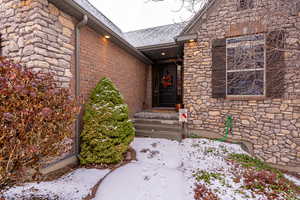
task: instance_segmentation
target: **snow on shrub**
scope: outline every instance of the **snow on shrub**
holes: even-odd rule
[[[69,90],[57,87],[52,74],[39,72],[34,72],[1,57],[0,62],[0,189],[9,184],[18,181],[25,181],[35,179],[42,160],[46,157],[54,157],[60,154],[60,143],[72,135],[72,125],[75,119],[77,111],[78,111],[75,100],[71,98]]]
[[[81,164],[114,164],[122,161],[123,155],[128,149],[134,137],[135,131],[133,125],[128,116],[128,106],[126,105],[120,93],[108,78],[103,78],[92,92],[89,103],[87,104],[83,120],[84,120],[84,128],[81,134],[81,149],[80,158]]]

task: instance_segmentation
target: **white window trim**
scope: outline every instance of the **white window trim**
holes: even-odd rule
[[[233,39],[231,38],[236,38],[243,37],[243,36],[227,38],[226,41],[226,97],[243,97],[241,98],[250,97],[265,97],[266,95],[266,75],[266,56],[266,36],[265,34],[261,34],[260,35],[264,35],[264,68],[254,69],[250,69],[232,70],[228,70],[228,64],[227,60],[228,52],[228,40]],[[228,92],[228,73],[233,72],[239,72],[256,71],[263,71],[264,69],[264,94],[260,95],[229,95]],[[256,41],[258,42],[257,46],[258,45],[262,43],[260,41]],[[255,35],[259,35],[259,34],[253,34],[253,36]]]

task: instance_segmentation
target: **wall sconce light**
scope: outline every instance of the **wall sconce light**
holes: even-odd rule
[[[188,41],[190,42],[194,42],[196,40],[192,39],[190,40]]]
[[[107,39],[110,39],[110,36],[108,35],[103,36]]]
[[[162,52],[161,55],[164,56],[167,54],[164,52]]]
[[[32,0],[20,0],[20,6],[29,6],[30,5]]]

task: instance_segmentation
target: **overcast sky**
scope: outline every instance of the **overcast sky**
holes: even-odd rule
[[[149,2],[149,0],[88,0],[114,23],[125,32],[140,29],[157,26],[168,24],[176,22],[180,22],[187,19],[191,16],[191,13],[186,10],[188,9],[183,9],[179,12],[174,12],[179,9],[181,5],[181,0],[166,0],[159,2]]]

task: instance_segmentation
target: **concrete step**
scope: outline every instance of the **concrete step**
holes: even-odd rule
[[[181,127],[178,125],[164,125],[148,123],[149,124],[143,123],[135,123],[135,128],[138,130],[146,130],[153,131],[157,132],[155,131],[160,131],[181,132]]]
[[[163,131],[156,131],[142,130],[136,130],[136,136],[138,137],[142,137],[159,138],[163,138],[168,139],[175,140],[179,141],[182,140],[182,136],[181,133],[177,132]]]
[[[140,113],[136,113],[134,116],[135,119],[150,119],[171,120],[178,120],[179,118],[179,117],[178,113],[174,112],[168,113],[150,112],[138,112]]]
[[[135,124],[146,124],[161,125],[165,126],[166,125],[175,126],[179,126],[179,121],[177,120],[168,120],[154,119],[140,118],[137,118],[133,119],[133,121]]]
[[[174,112],[169,112],[165,113],[161,112],[153,112],[146,111],[138,113],[137,112],[134,116],[134,120],[133,121],[135,125],[136,131],[136,136],[141,137],[163,138],[175,140],[181,140],[182,138],[182,130],[180,124],[178,120],[178,113]]]

